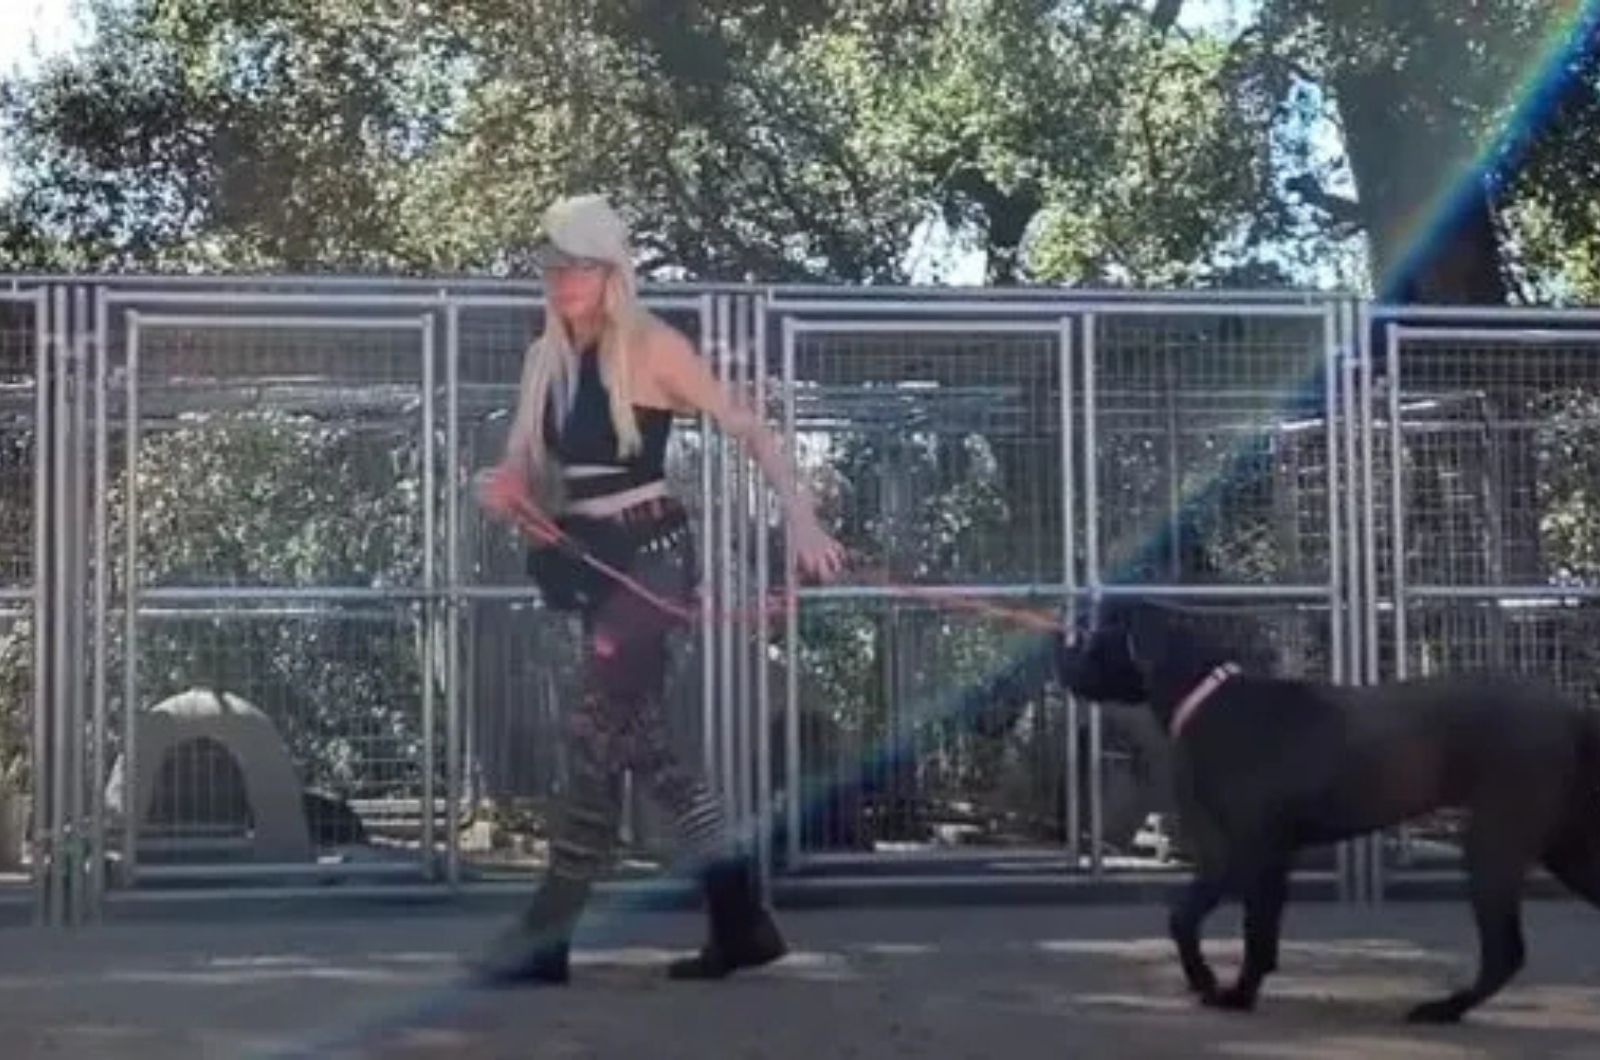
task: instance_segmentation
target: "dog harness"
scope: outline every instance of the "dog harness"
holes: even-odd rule
[[[1170,735],[1176,739],[1191,718],[1203,704],[1210,697],[1225,683],[1242,672],[1238,665],[1228,662],[1215,668],[1180,701],[1169,724]]]

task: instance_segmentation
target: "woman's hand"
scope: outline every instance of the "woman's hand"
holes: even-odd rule
[[[492,515],[516,523],[540,545],[552,544],[555,539],[538,527],[537,522],[547,521],[535,504],[523,476],[514,468],[502,463],[479,475],[476,482],[476,492],[479,503]],[[529,520],[528,515],[536,516],[537,520]]]
[[[521,475],[507,465],[500,464],[478,475],[476,481],[476,493],[478,501],[490,514],[507,519],[513,518],[518,507],[531,503],[528,489]]]
[[[842,571],[846,562],[845,549],[824,530],[814,516],[808,514],[793,520],[792,535],[797,563],[801,571],[821,581],[830,581]]]

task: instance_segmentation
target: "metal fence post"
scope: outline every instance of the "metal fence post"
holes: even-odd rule
[[[461,586],[461,492],[464,486],[460,448],[460,306],[447,299],[445,303],[446,432],[445,459],[446,476],[445,557],[446,566],[443,605],[446,617],[444,682],[446,701],[445,751],[446,845],[446,882],[453,888],[460,885],[461,854],[460,843],[462,798],[461,669]]]
[[[93,401],[95,411],[93,509],[93,637],[90,777],[91,781],[90,885],[93,917],[102,916],[106,890],[107,829],[105,787],[107,780],[106,756],[108,735],[109,643],[111,633],[109,519],[109,313],[104,286],[95,290]]]

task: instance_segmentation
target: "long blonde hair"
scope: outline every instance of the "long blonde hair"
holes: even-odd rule
[[[638,302],[636,276],[630,262],[609,263],[602,303],[603,324],[598,342],[599,371],[608,391],[612,425],[619,442],[619,455],[626,456],[638,452],[643,445],[633,406],[635,362],[654,316]],[[520,386],[520,400],[528,428],[526,440],[533,471],[543,478],[548,459],[544,431],[552,390],[560,396],[559,408],[563,417],[570,406],[578,381],[578,355],[567,326],[546,297],[544,332],[526,350]]]

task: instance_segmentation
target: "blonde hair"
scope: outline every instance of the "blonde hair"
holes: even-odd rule
[[[609,394],[611,421],[619,443],[619,455],[627,456],[639,451],[643,444],[633,406],[635,363],[642,341],[654,318],[637,300],[637,283],[631,262],[609,262],[602,304],[603,323],[598,342],[599,372]],[[578,381],[578,355],[565,323],[547,298],[543,333],[529,347],[525,355],[519,397],[522,406],[517,418],[526,426],[520,443],[526,445],[531,471],[543,477],[548,457],[545,441],[545,426],[552,390],[560,396],[559,410],[563,418],[571,403]]]

